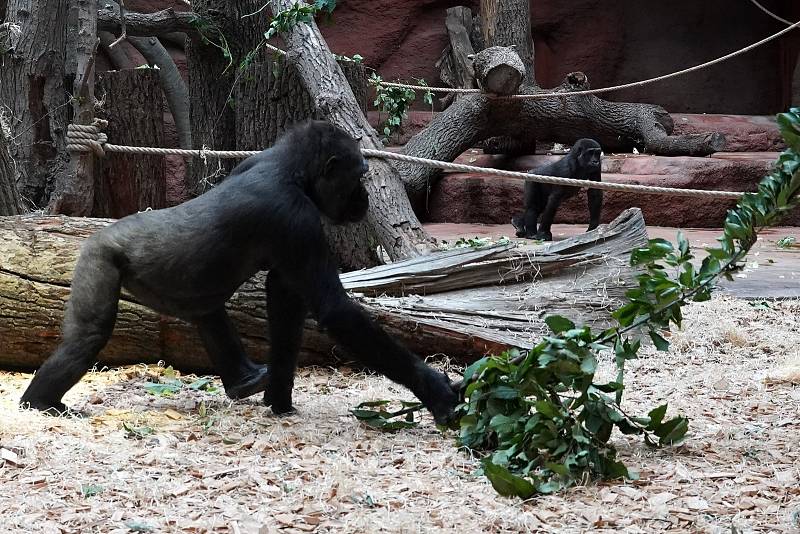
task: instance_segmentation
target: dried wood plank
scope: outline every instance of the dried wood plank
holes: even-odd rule
[[[606,325],[608,309],[618,304],[624,292],[636,282],[627,260],[632,249],[643,245],[648,237],[640,210],[629,209],[612,222],[588,233],[542,247],[515,247],[504,245],[479,249],[457,249],[342,275],[343,283],[378,321],[420,355],[445,354],[458,361],[468,361],[509,346],[530,347],[540,338],[545,314],[556,313],[597,326]],[[36,367],[50,354],[59,339],[61,318],[80,244],[87,237],[113,220],[26,215],[0,218],[0,367]],[[206,369],[210,366],[194,331],[189,325],[146,309],[124,292],[115,332],[99,360],[105,365],[164,360],[182,369]],[[263,362],[268,346],[263,272],[240,287],[228,306],[252,358]],[[303,349],[304,363],[329,363],[337,359],[347,359],[311,319],[306,325]]]

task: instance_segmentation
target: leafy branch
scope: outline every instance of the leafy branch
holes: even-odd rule
[[[667,405],[656,407],[644,417],[631,416],[621,408],[625,362],[638,357],[642,331],[646,332],[658,350],[668,350],[669,344],[662,333],[682,323],[682,308],[687,302],[708,300],[720,276],[730,277],[739,267],[763,228],[775,225],[784,214],[798,205],[800,186],[800,107],[778,116],[778,124],[789,148],[780,155],[770,175],[763,179],[755,193],[747,193],[727,215],[718,247],[706,249],[707,255],[696,269],[687,239],[679,232],[676,246],[663,239],[651,239],[647,245],[632,252],[631,263],[642,268],[637,287],[626,292],[627,303],[611,314],[618,326],[596,333],[561,316],[548,316],[545,321],[552,333],[524,355],[514,350],[478,360],[466,369],[461,386],[465,401],[459,408],[459,445],[483,452],[482,469],[498,493],[526,498],[534,494],[555,492],[586,478],[633,478],[637,476],[616,458],[616,450],[609,440],[615,428],[624,434],[641,435],[647,445],[658,446],[681,442],[688,429],[688,419],[680,416],[665,420]],[[612,351],[618,372],[614,381],[595,383],[595,374],[599,352]],[[415,407],[393,412],[393,417],[406,417]],[[356,417],[363,418],[370,415],[363,410]]]
[[[416,98],[416,93],[413,89],[388,86],[384,85],[382,77],[373,72],[368,82],[375,87],[376,97],[374,104],[381,114],[385,113],[388,117],[382,124],[382,132],[387,139],[399,130],[403,120],[407,117],[407,113]],[[428,89],[423,96],[423,102],[432,106],[433,102],[432,92]],[[422,79],[416,79],[417,84],[425,86],[428,84]]]

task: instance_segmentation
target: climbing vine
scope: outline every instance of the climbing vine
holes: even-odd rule
[[[412,89],[384,85],[381,77],[373,72],[369,80],[370,84],[374,86],[376,93],[374,104],[381,114],[386,114],[386,118],[381,124],[382,132],[387,139],[398,131],[416,97],[416,92]],[[431,90],[426,90],[423,96],[423,103],[433,106],[433,98]],[[424,79],[416,79],[417,85],[427,85]]]
[[[709,248],[699,267],[695,267],[687,239],[679,232],[676,246],[664,239],[651,239],[647,245],[632,252],[630,263],[641,268],[637,286],[626,293],[626,303],[612,314],[618,325],[598,333],[555,314],[544,319],[552,333],[524,355],[515,350],[478,360],[465,370],[462,385],[464,401],[458,408],[458,445],[482,455],[481,469],[498,493],[526,498],[537,493],[551,493],[588,478],[637,478],[616,456],[616,450],[610,440],[613,431],[642,436],[647,445],[658,446],[679,443],[688,430],[688,420],[681,416],[666,418],[667,404],[652,408],[646,416],[631,416],[622,407],[625,362],[636,358],[645,332],[659,351],[670,347],[663,334],[673,325],[680,327],[685,303],[708,300],[719,276],[731,277],[731,273],[740,268],[759,231],[777,223],[786,212],[797,206],[800,187],[800,107],[778,116],[778,124],[788,147],[779,157],[771,174],[762,180],[756,193],[747,193],[727,215],[718,247]],[[403,428],[415,424],[408,414],[419,406],[388,412],[382,406],[380,411],[361,409],[353,414],[377,428],[395,429],[398,417],[405,417]],[[607,382],[594,381],[600,352],[613,354],[618,371],[614,380]]]

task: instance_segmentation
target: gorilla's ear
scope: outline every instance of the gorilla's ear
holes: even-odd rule
[[[335,155],[329,157],[325,164],[324,171],[324,176],[328,177],[331,172],[333,168],[339,161],[339,157]]]

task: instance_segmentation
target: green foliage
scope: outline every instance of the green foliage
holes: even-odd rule
[[[797,238],[794,236],[785,236],[777,241],[777,247],[786,249],[791,248],[797,244]]]
[[[679,443],[688,431],[688,419],[680,416],[666,419],[667,405],[657,406],[644,417],[629,416],[621,407],[625,362],[637,357],[643,330],[659,350],[668,350],[669,344],[663,334],[673,325],[681,326],[681,308],[687,301],[707,301],[717,279],[741,267],[741,263],[762,229],[775,224],[786,212],[797,206],[800,187],[800,108],[794,108],[777,119],[789,149],[781,154],[771,174],[762,180],[756,193],[747,193],[727,215],[719,247],[705,249],[708,255],[696,269],[687,239],[679,232],[676,245],[658,238],[632,253],[631,263],[642,268],[637,287],[626,292],[628,302],[612,314],[619,325],[598,333],[558,315],[545,318],[552,333],[524,355],[514,351],[480,359],[465,370],[463,383],[464,403],[459,406],[460,445],[483,453],[482,470],[498,493],[526,498],[536,493],[550,493],[589,478],[633,478],[637,476],[618,460],[610,438],[615,428],[624,434],[641,435],[648,445],[657,446]],[[615,380],[604,383],[594,382],[598,356],[603,351],[613,352],[618,372]]]
[[[146,437],[155,433],[155,430],[151,427],[145,425],[143,426],[136,426],[132,424],[127,422],[123,422],[123,428],[126,432],[126,437],[129,439],[142,439]]]
[[[375,73],[372,73],[369,82],[375,87],[376,97],[374,104],[380,113],[385,113],[387,117],[385,121],[381,124],[382,131],[386,139],[390,138],[392,134],[398,131],[403,121],[407,116],[407,112],[416,98],[416,93],[413,89],[385,86],[381,77]],[[433,104],[431,91],[427,90],[424,95],[423,100],[428,106]],[[423,79],[416,79],[417,85],[427,85]]]
[[[195,15],[190,21],[190,25],[195,28],[203,43],[219,49],[223,56],[228,62],[223,74],[233,65],[233,54],[225,36],[218,26],[206,19]]]
[[[353,415],[370,427],[386,431],[391,431],[403,428],[414,428],[418,423],[414,417],[414,412],[423,406],[418,402],[401,402],[403,409],[393,412],[389,412],[384,409],[390,402],[385,400],[374,401],[362,402],[355,409],[350,410]],[[404,419],[398,420],[394,418],[404,415]],[[380,408],[377,410],[370,410],[366,408]]]
[[[321,8],[316,6],[319,4],[330,4],[330,1],[318,1],[313,5],[298,3],[294,4],[290,9],[276,13],[271,21],[267,30],[264,34],[264,39],[269,39],[281,33],[287,32],[298,23],[310,23]],[[335,7],[335,0],[333,4]]]
[[[182,389],[186,388],[198,391],[205,391],[211,393],[216,393],[220,390],[214,385],[211,377],[202,377],[190,383],[188,383],[181,379],[170,365],[161,374],[158,378],[159,382],[148,382],[143,385],[146,392],[152,395],[160,397],[172,397]]]
[[[358,64],[362,64],[364,59],[360,54],[355,54],[351,57],[346,56],[344,55],[334,54],[334,56],[337,61],[352,62]]]

